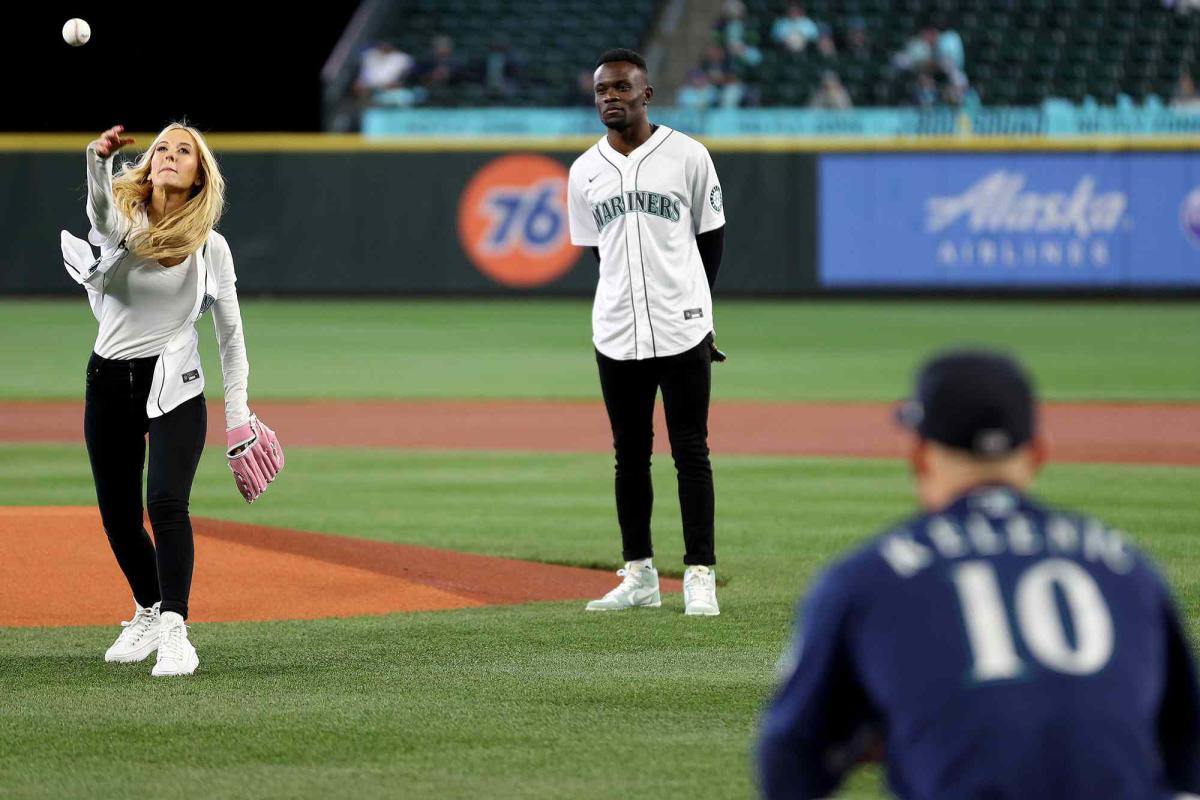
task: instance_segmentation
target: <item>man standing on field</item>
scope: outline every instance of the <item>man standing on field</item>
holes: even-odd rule
[[[658,576],[653,564],[650,523],[653,497],[650,467],[655,397],[661,388],[672,455],[676,466],[685,545],[684,599],[686,615],[717,616],[714,540],[714,492],[707,440],[712,361],[725,359],[715,346],[711,294],[723,251],[724,218],[722,193],[713,163],[704,145],[679,132],[650,122],[646,111],[653,95],[642,56],[620,48],[602,54],[593,73],[595,104],[608,133],[572,164],[569,181],[569,213],[572,243],[591,248],[599,262],[599,280],[593,308],[593,337],[603,395],[613,434],[616,463],[615,492],[625,565],[621,584],[586,609],[596,611],[661,606]]]

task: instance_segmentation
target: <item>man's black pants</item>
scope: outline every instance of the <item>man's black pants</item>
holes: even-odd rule
[[[159,418],[148,419],[145,408],[157,358],[110,360],[93,354],[87,368],[84,432],[103,525],[112,549],[138,603],[146,608],[161,600],[161,612],[173,611],[186,618],[194,558],[192,530],[188,511],[191,488],[205,440],[207,421],[204,396],[192,398]],[[147,480],[147,505],[154,538],[152,542],[143,525],[142,482],[149,434],[149,468]]]
[[[622,538],[624,560],[629,561],[652,557],[651,522],[653,495],[650,464],[653,444],[653,410],[657,392],[661,387],[669,440],[676,469],[687,565],[714,565],[714,488],[707,441],[711,380],[711,353],[707,337],[694,347],[678,355],[643,360],[618,361],[597,352],[601,387],[613,434],[616,463],[615,487],[617,511]]]

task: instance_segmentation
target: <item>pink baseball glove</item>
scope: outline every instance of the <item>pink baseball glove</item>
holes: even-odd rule
[[[284,467],[284,453],[275,433],[252,414],[248,422],[227,432],[227,457],[239,491],[247,503],[251,503],[260,496]]]

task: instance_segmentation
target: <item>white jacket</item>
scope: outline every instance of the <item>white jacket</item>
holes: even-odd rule
[[[184,319],[158,358],[145,411],[150,418],[160,417],[185,401],[204,393],[205,381],[199,355],[196,322],[212,307],[222,366],[225,400],[226,428],[231,429],[248,422],[247,391],[248,370],[233,260],[228,244],[221,234],[211,230],[205,243],[196,253],[196,294],[191,313]],[[125,239],[146,222],[145,217],[133,223],[123,217],[113,202],[112,183],[112,158],[103,158],[90,145],[87,150],[88,198],[87,213],[92,226],[86,242],[63,230],[60,237],[65,268],[74,280],[85,288],[94,315],[98,321],[103,319],[105,287],[110,274],[125,262],[137,257],[125,249]],[[94,256],[92,245],[100,247],[99,259]]]

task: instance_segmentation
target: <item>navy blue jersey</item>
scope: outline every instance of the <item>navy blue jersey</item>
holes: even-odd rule
[[[983,487],[965,495],[938,513],[912,518],[833,566],[817,580],[806,602],[795,645],[782,666],[783,682],[764,719],[758,759],[766,797],[823,797],[835,790],[875,734],[884,742],[888,782],[902,798],[1055,798],[1163,798],[1200,790],[1200,701],[1190,650],[1165,583],[1148,559],[1127,544],[1122,533],[1092,518],[1045,508],[1007,487]]]

